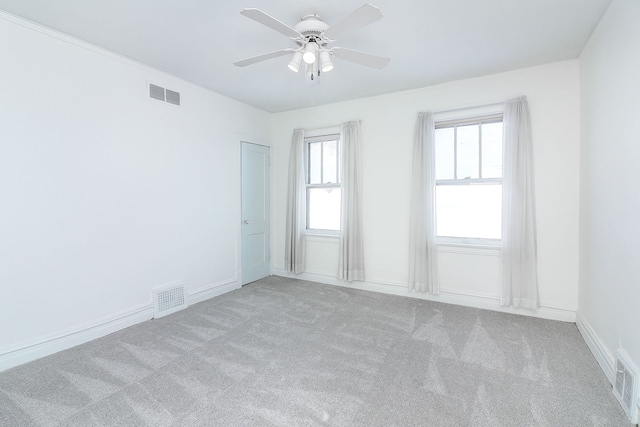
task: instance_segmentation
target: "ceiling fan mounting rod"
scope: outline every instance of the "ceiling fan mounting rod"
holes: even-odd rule
[[[318,37],[314,36],[308,36],[304,38],[306,43],[310,42],[314,42],[320,45],[320,44],[324,44],[322,40]]]

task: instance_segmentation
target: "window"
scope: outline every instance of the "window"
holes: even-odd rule
[[[307,230],[310,230],[332,234],[340,230],[341,189],[340,168],[341,163],[340,154],[340,134],[331,134],[305,138],[306,160],[306,167]]]
[[[464,120],[441,122],[436,122],[435,139],[436,187],[436,234],[439,242],[446,242],[496,244],[501,238],[502,183],[502,135],[503,129],[502,114]]]

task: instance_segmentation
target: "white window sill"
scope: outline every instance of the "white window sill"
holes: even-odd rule
[[[437,252],[448,253],[472,255],[495,256],[501,256],[501,246],[494,244],[471,243],[455,242],[436,242]]]
[[[303,233],[307,236],[313,236],[335,238],[339,238],[340,236],[340,231],[322,230],[308,230],[308,229]]]
[[[454,241],[436,241],[436,245],[439,246],[465,247],[481,248],[494,249],[501,249],[501,245],[499,242],[496,244],[491,243],[473,242],[466,242],[462,241],[458,242]]]

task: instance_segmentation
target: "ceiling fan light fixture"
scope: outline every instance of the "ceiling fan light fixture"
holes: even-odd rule
[[[314,42],[308,42],[305,46],[304,50],[303,59],[305,63],[309,64],[313,64],[316,60],[317,59],[318,45]]]
[[[288,67],[290,70],[297,73],[299,70],[302,60],[303,55],[301,51],[296,51],[293,56],[292,60],[289,62]]]
[[[323,72],[327,72],[332,71],[334,67],[329,52],[325,50],[320,51],[320,55],[321,71]]]

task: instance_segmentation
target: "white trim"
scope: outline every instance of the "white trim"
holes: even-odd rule
[[[409,292],[407,284],[385,282],[381,281],[347,282],[340,280],[333,276],[323,274],[306,272],[298,274],[292,274],[281,268],[274,268],[274,274],[278,276],[293,278],[355,289],[364,290],[394,295],[414,298],[489,310],[568,322],[575,322],[576,316],[575,310],[541,305],[536,311],[519,308],[500,306],[498,297],[489,295],[471,294],[441,288],[439,296],[426,293]]]
[[[237,201],[235,204],[236,248],[236,261],[237,279],[240,286],[244,283],[244,278],[242,270],[243,249],[242,236],[242,162],[242,151],[245,142],[249,142],[253,139],[246,135],[236,134],[238,144],[237,149],[236,165],[237,185],[236,191],[238,196]],[[272,233],[272,223],[268,232]],[[273,213],[274,212],[270,212],[270,218]],[[272,250],[271,246],[268,250]],[[270,186],[273,184],[270,181]]]
[[[234,134],[237,141],[240,141],[240,147],[244,141],[251,144],[264,146],[268,147],[272,147],[270,140],[260,135],[253,134],[242,132],[235,132]]]
[[[436,242],[437,250],[438,253],[449,253],[469,255],[501,257],[501,246],[494,246],[474,244],[458,244],[450,242],[444,243]]]
[[[330,243],[339,244],[340,231],[328,233],[330,232],[321,233],[323,232],[316,232],[316,230],[311,231],[306,229],[305,234],[305,238],[307,242]]]
[[[501,249],[501,239],[475,238],[455,237],[441,236],[436,236],[436,245],[441,246],[466,246],[484,248],[488,248]]]
[[[576,315],[576,325],[578,329],[590,350],[612,386],[615,380],[615,358],[609,351],[593,329],[579,310]]]
[[[240,281],[233,279],[208,285],[189,293],[188,298],[188,302],[189,306],[218,296],[223,294],[241,288]]]
[[[306,228],[304,232],[305,235],[310,237],[317,236],[338,237],[340,237],[340,230],[336,230],[314,229],[310,229]]]
[[[454,120],[463,120],[471,118],[504,113],[504,102],[499,103],[466,107],[434,112],[434,122],[436,125],[440,122],[446,122]]]
[[[21,343],[12,348],[0,350],[0,372],[31,361],[87,342],[153,318],[153,307],[149,305],[143,305],[114,315],[106,316],[98,320],[70,329],[66,331],[30,341]]]
[[[57,30],[5,11],[0,11],[0,18],[6,21],[41,34],[92,52],[115,60],[126,64],[153,70],[158,73],[165,76],[169,76],[168,74],[152,67],[107,49],[88,42]]]
[[[248,105],[241,102],[226,95],[216,92],[211,89],[168,73],[123,55],[51,28],[16,15],[6,11],[0,10],[0,19],[24,28],[88,51],[150,73],[154,74],[159,78],[177,82],[185,86],[193,87],[244,105]],[[165,84],[161,84],[160,86],[167,88]],[[250,107],[265,111],[257,107]],[[150,97],[147,91],[146,96]],[[148,85],[146,89],[148,92]]]
[[[305,132],[304,136],[305,138],[310,137],[310,138],[327,135],[341,135],[341,126],[331,126],[329,127],[309,129],[304,129]]]
[[[10,348],[0,349],[0,372],[11,368],[58,352],[90,341],[143,322],[153,319],[153,305],[143,305],[112,315],[106,316],[100,319],[67,330],[62,332],[33,340],[20,343]],[[234,290],[239,288],[239,280],[232,279],[205,286],[188,294],[188,304],[192,305]]]

